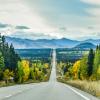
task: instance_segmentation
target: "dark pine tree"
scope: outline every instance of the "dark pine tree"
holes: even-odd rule
[[[87,70],[89,78],[92,74],[93,70],[94,57],[94,53],[93,49],[90,49],[88,57],[88,70]]]
[[[12,44],[10,46],[9,56],[10,54],[9,59],[10,57],[10,62],[9,69],[14,70],[15,71],[17,67],[17,63],[20,59],[20,58],[17,53],[16,53],[14,48]]]
[[[3,78],[3,75],[4,65],[5,67],[4,62],[4,56],[3,58],[1,51],[0,53],[0,82]]]
[[[2,37],[0,32],[0,51],[2,51]]]
[[[99,43],[98,49],[100,50],[100,45]]]
[[[98,44],[96,47],[96,50],[100,49],[99,48]]]
[[[11,70],[15,71],[16,70],[18,61],[20,61],[21,60],[18,54],[16,53],[14,48],[12,44],[11,43],[10,48],[7,42],[6,41],[5,36],[1,36],[1,33],[0,35],[0,50],[4,58],[5,70],[7,67],[10,71]]]

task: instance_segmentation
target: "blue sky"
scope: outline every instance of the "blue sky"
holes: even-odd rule
[[[0,32],[5,35],[23,38],[35,39],[44,38],[52,39],[53,38],[62,38],[79,39],[79,40],[83,39],[94,38],[95,39],[100,38],[100,1],[98,0],[0,0]]]

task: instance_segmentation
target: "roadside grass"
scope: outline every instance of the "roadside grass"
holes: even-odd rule
[[[64,79],[58,78],[57,79],[58,81],[72,86],[84,91],[90,93],[88,94],[92,94],[92,95],[97,97],[100,98],[100,81],[91,81],[83,80],[85,81],[77,80],[72,80],[68,81]]]
[[[1,82],[0,80],[0,87],[5,87],[17,85],[21,85],[34,83],[46,82],[47,81],[42,81],[29,79],[28,81],[21,83],[16,83],[14,82],[10,83],[10,82],[6,84],[5,81],[3,81]]]
[[[6,85],[5,81],[0,81],[0,87],[4,87],[11,86],[15,85],[14,81],[13,83],[7,83]]]

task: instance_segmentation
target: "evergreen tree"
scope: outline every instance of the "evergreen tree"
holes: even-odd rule
[[[2,51],[2,37],[0,32],[0,51]]]
[[[94,52],[93,49],[90,49],[88,57],[88,70],[87,68],[88,72],[88,73],[89,78],[92,74],[93,70],[94,56]]]
[[[20,59],[20,57],[18,55],[18,53],[17,55],[12,44],[10,46],[9,55],[10,53],[9,61],[10,59],[9,69],[14,70],[14,72],[17,67],[17,64]]]
[[[0,53],[0,69],[3,69],[5,65],[4,64],[4,56],[3,58],[1,51]]]
[[[4,55],[5,63],[5,68],[8,68],[10,65],[10,55],[9,50],[10,52],[9,47],[7,42],[5,45],[4,52],[3,57]]]
[[[0,80],[4,79],[3,78],[3,70],[5,65],[4,64],[4,59],[1,52],[0,53]]]

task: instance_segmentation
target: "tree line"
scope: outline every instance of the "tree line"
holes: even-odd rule
[[[97,46],[95,50],[91,49],[90,48],[89,53],[84,55],[81,59],[76,61],[74,64],[69,63],[65,64],[67,65],[62,67],[63,73],[66,79],[70,79],[74,80],[72,79],[76,80],[74,79],[85,80],[95,80],[93,81],[98,80],[100,80],[100,45],[97,45]]]
[[[21,60],[23,61],[19,61],[18,64],[18,71],[17,76],[16,74],[18,81],[17,79],[18,83],[22,83],[28,81],[28,80],[39,81],[47,81],[49,79],[50,71],[50,64],[48,62],[44,62],[39,60],[31,61],[33,60]]]
[[[22,83],[27,81],[31,79],[32,80],[36,81],[36,80],[40,81],[44,81],[48,80],[50,72],[50,62],[36,59],[36,62],[34,59],[32,62],[32,59],[21,59],[19,55],[15,52],[15,50],[12,43],[10,46],[6,41],[5,36],[1,36],[1,33],[0,35],[0,82],[3,81],[5,81],[6,84],[11,83]]]

